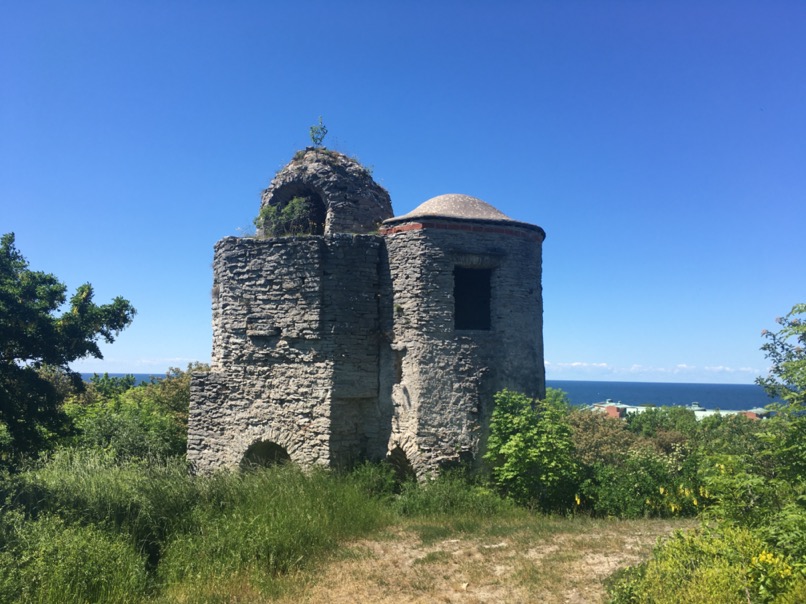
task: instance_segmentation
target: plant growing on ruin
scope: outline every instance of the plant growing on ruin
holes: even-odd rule
[[[265,237],[277,237],[310,234],[314,232],[314,225],[312,220],[313,210],[313,204],[308,197],[295,196],[287,204],[280,208],[274,205],[267,205],[261,208],[259,215],[255,220],[255,226],[262,231]]]
[[[315,148],[321,148],[324,139],[328,131],[322,120],[322,116],[320,116],[318,125],[314,125],[310,127],[309,131],[311,140]]]

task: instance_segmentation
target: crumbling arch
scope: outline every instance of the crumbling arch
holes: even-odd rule
[[[327,206],[320,191],[314,187],[303,183],[292,182],[282,186],[273,192],[268,202],[263,204],[261,211],[260,226],[265,235],[271,236],[294,235],[324,235],[327,218]],[[266,224],[267,219],[272,216],[272,225]]]
[[[259,467],[267,467],[290,462],[291,458],[286,449],[280,445],[271,441],[265,440],[261,440],[254,443],[246,450],[240,464],[241,469],[251,469]]]
[[[401,482],[416,479],[416,473],[408,457],[401,447],[397,446],[388,453],[387,458],[387,462],[391,465],[395,472],[397,479]]]

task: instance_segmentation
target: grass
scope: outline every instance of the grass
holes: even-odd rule
[[[428,520],[413,518],[399,520],[385,530],[351,543],[345,548],[356,554],[332,556],[319,562],[311,580],[301,582],[278,600],[281,604],[361,601],[385,603],[402,602],[604,602],[604,579],[618,568],[646,559],[659,537],[667,535],[675,528],[693,526],[694,520],[613,520],[584,517],[547,517],[520,510],[501,515],[477,517],[473,529],[447,530],[438,516]]]
[[[0,602],[108,602],[193,603],[363,601],[553,601],[553,593],[599,594],[603,577],[619,566],[645,557],[656,537],[682,524],[665,521],[614,521],[543,516],[518,508],[484,488],[453,475],[425,485],[408,484],[400,488],[383,468],[368,465],[346,475],[325,471],[303,472],[292,465],[198,479],[189,476],[186,467],[177,461],[119,462],[98,452],[63,451],[25,471],[0,479]]]

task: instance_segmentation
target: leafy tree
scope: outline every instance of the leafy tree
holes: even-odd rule
[[[630,450],[640,445],[650,447],[649,441],[627,429],[626,422],[618,418],[610,417],[603,413],[593,412],[588,409],[577,408],[571,411],[569,419],[572,429],[576,457],[581,464],[586,467],[591,467],[596,463],[604,463],[610,465],[618,465],[622,463]]]
[[[761,335],[768,340],[761,348],[772,363],[767,377],[757,379],[757,383],[763,387],[771,397],[783,399],[787,404],[803,408],[806,404],[806,317],[806,302],[794,306],[786,316],[777,318],[776,322],[783,327],[777,332],[763,330]]]
[[[190,363],[186,371],[171,367],[164,378],[152,378],[151,382],[134,387],[133,375],[119,378],[94,375],[84,393],[69,398],[65,404],[65,410],[76,428],[76,433],[66,442],[81,448],[101,448],[121,459],[183,455],[186,449],[190,383],[192,372],[208,371],[210,366],[200,363]]]
[[[117,296],[111,304],[97,306],[93,301],[93,289],[89,283],[80,286],[69,301],[69,307],[60,314],[56,313],[66,301],[66,287],[52,274],[31,270],[26,260],[16,248],[14,234],[10,233],[0,237],[0,424],[5,428],[12,456],[34,451],[41,446],[49,432],[61,432],[65,426],[65,417],[60,408],[61,398],[59,388],[42,372],[46,367],[62,373],[69,378],[77,388],[81,387],[80,376],[69,368],[68,363],[88,356],[103,358],[97,341],[113,342],[118,333],[131,323],[135,310],[127,300]]]
[[[763,331],[762,335],[768,340],[761,348],[772,363],[768,376],[757,380],[770,396],[782,399],[785,404],[777,406],[777,416],[772,423],[780,429],[770,436],[776,445],[782,472],[792,480],[801,481],[806,474],[806,318],[801,318],[806,312],[806,303],[795,305],[787,315],[775,320],[782,328],[777,332]]]

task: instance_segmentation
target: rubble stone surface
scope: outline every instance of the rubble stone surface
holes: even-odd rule
[[[388,194],[350,160],[322,161],[321,151],[306,150],[279,173],[263,196],[263,205],[300,191],[315,191],[327,208],[327,225],[323,234],[280,238],[226,238],[215,244],[213,299],[213,352],[210,372],[192,376],[187,458],[200,473],[240,466],[262,442],[280,446],[297,464],[334,466],[388,458],[423,477],[448,465],[479,458],[489,423],[494,393],[506,387],[539,398],[545,394],[542,330],[541,252],[545,232],[538,226],[514,221],[479,199],[454,194],[433,198],[405,216],[392,218]]]

